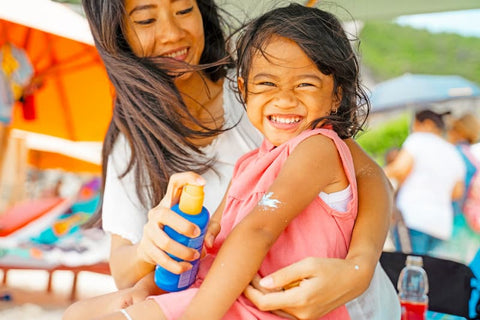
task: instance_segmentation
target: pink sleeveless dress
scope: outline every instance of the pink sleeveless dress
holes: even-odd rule
[[[181,315],[197,291],[208,271],[219,249],[228,235],[238,222],[242,220],[263,197],[277,176],[289,155],[300,142],[313,135],[322,134],[332,139],[335,143],[342,161],[345,172],[348,178],[353,195],[346,212],[339,212],[329,207],[319,196],[301,213],[290,223],[269,251],[260,268],[258,274],[263,277],[281,268],[310,256],[336,258],[344,258],[347,254],[357,210],[357,189],[352,158],[349,149],[333,130],[325,129],[315,129],[306,131],[282,145],[275,147],[265,140],[260,148],[246,154],[239,159],[235,167],[232,183],[228,192],[226,207],[221,221],[222,229],[216,239],[214,247],[202,260],[196,282],[187,290],[152,297],[160,306],[168,319],[176,319]],[[277,320],[284,319],[270,313],[258,310],[249,300],[242,295],[234,303],[223,319],[237,320],[242,319],[273,319]],[[350,319],[346,306],[338,308],[321,318],[335,320]]]

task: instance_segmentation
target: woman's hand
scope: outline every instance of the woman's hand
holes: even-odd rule
[[[160,265],[166,269],[176,274],[179,274],[191,268],[191,264],[187,262],[179,262],[171,258],[168,253],[183,260],[192,261],[199,258],[200,253],[177,242],[172,239],[164,232],[163,227],[168,226],[179,233],[192,238],[197,237],[201,234],[199,228],[170,209],[172,205],[178,203],[182,188],[185,184],[204,185],[205,183],[202,177],[192,172],[185,172],[172,175],[170,179],[166,194],[158,206],[150,210],[148,214],[148,222],[145,224],[142,238],[137,247],[137,256],[142,260],[153,265]]]
[[[367,289],[374,270],[368,267],[362,267],[361,262],[344,259],[314,258],[310,257],[275,272],[259,281],[254,281],[246,289],[244,293],[260,310],[270,311],[284,317],[288,315],[290,319],[316,319],[326,314],[336,308],[357,297]]]

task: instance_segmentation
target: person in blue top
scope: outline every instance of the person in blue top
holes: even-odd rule
[[[477,166],[480,161],[480,159],[476,159],[471,150],[471,145],[477,142],[480,137],[480,120],[472,113],[465,113],[457,118],[453,119],[447,132],[447,138],[449,142],[455,145],[461,156],[465,164],[466,169],[465,182],[465,191],[469,188],[472,178],[479,168]],[[455,202],[456,212],[460,212],[467,193],[465,192],[464,197],[460,200]]]

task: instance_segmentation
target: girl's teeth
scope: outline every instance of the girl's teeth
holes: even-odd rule
[[[278,118],[272,115],[271,120],[278,123],[289,124],[295,123],[300,121],[300,118]]]

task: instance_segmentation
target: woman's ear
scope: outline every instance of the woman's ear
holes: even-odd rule
[[[238,88],[244,101],[246,102],[246,97],[245,82],[243,78],[242,77],[238,77],[237,80]]]

